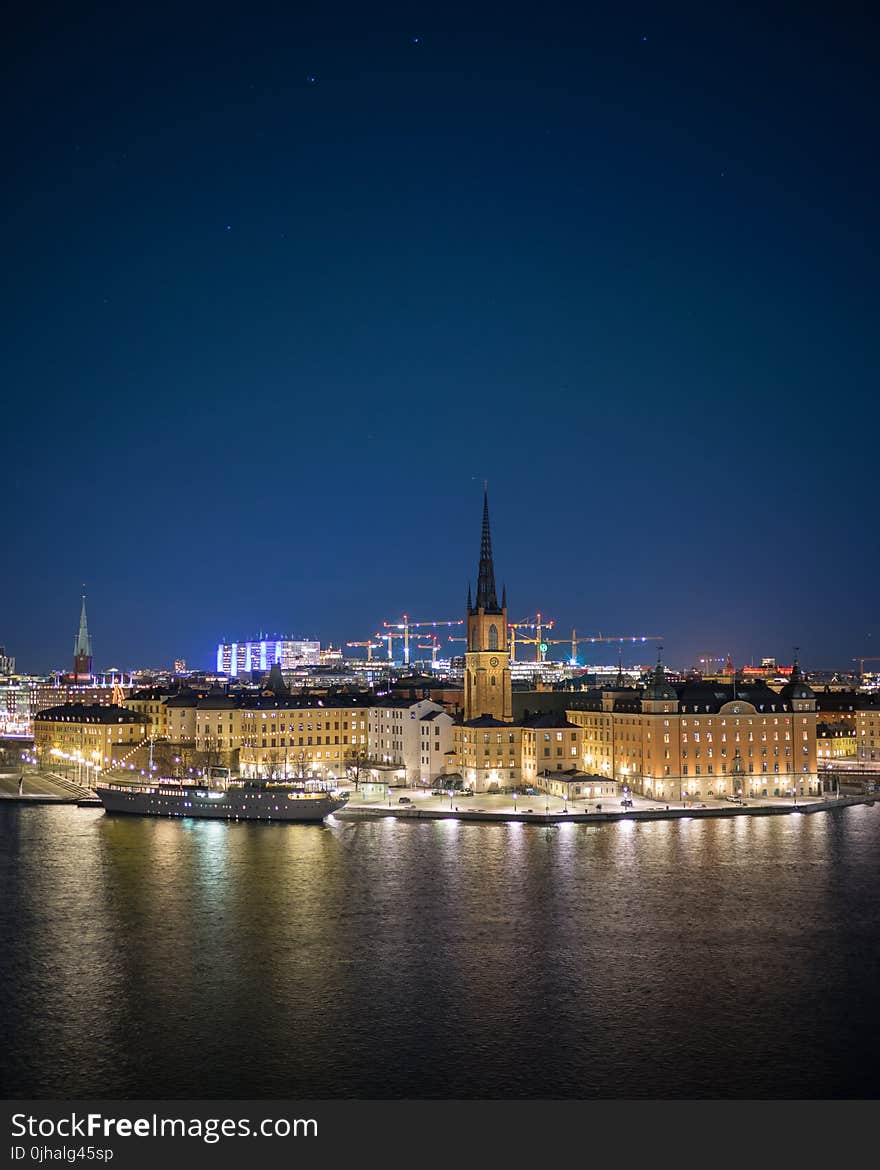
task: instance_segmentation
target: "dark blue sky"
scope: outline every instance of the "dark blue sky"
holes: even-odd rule
[[[482,478],[489,478],[498,579],[506,581],[514,620],[542,608],[564,630],[663,633],[669,662],[684,665],[701,652],[788,656],[796,642],[808,667],[838,666],[878,645],[877,430],[877,33],[860,5],[622,4],[299,6],[252,5],[30,6],[4,39],[3,364],[4,570],[0,594],[0,636],[26,670],[68,665],[85,580],[97,665],[168,664],[175,655],[208,666],[217,638],[279,628],[335,641],[369,637],[385,617],[459,617],[478,556]]]

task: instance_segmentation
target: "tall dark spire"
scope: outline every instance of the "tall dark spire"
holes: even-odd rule
[[[85,592],[82,593],[82,603],[79,628],[74,647],[74,655],[79,655],[85,657],[91,657],[91,640],[88,631],[86,611],[86,601]]]
[[[92,652],[91,639],[88,631],[86,611],[85,587],[83,587],[82,604],[79,628],[74,647],[74,654],[73,673],[74,679],[91,676],[92,670]]]
[[[494,611],[498,609],[492,552],[487,489],[484,489],[484,500],[479,568],[477,591],[476,606],[487,611]]]

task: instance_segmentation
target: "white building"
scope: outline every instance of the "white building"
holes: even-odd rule
[[[253,671],[269,671],[277,662],[283,670],[290,670],[306,665],[318,665],[320,661],[320,642],[284,638],[219,644],[217,650],[217,672],[233,677]]]
[[[440,776],[445,774],[447,756],[453,749],[453,737],[452,732],[453,718],[443,708],[424,713],[418,721],[420,734],[419,749],[419,782],[426,786],[432,785]]]
[[[398,767],[408,784],[430,785],[436,778],[445,773],[446,753],[452,750],[452,718],[440,704],[428,699],[413,700],[389,699],[381,704],[370,708],[368,714],[368,751],[371,761]]]
[[[35,706],[33,702],[33,688],[31,682],[19,678],[7,677],[0,679],[0,733],[12,735],[29,735],[32,731],[32,718]]]

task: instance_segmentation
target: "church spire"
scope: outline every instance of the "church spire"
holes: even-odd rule
[[[88,632],[86,608],[86,599],[85,592],[82,593],[82,603],[80,620],[78,633],[75,641],[74,652],[74,656],[82,656],[91,657],[91,640]]]
[[[86,608],[85,587],[83,587],[82,603],[79,627],[74,646],[74,656],[73,675],[75,681],[82,677],[87,678],[92,675],[92,653],[91,640],[88,630]]]
[[[476,606],[487,611],[497,611],[498,607],[496,592],[492,552],[487,489],[484,489],[484,499],[480,556],[477,591]]]

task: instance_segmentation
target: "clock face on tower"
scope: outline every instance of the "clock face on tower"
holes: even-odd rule
[[[499,662],[498,657],[492,657],[489,662],[490,666],[494,668],[498,666]]]

